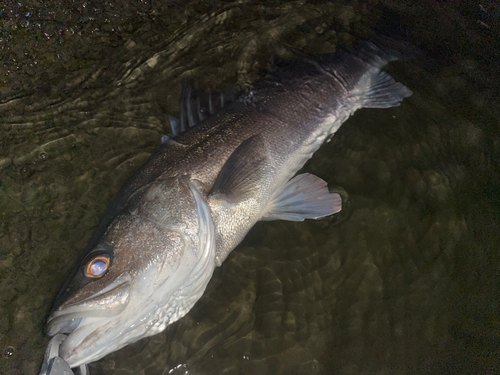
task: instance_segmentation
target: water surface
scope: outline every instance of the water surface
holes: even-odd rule
[[[390,64],[388,71],[415,92],[401,107],[385,110],[361,110],[303,167],[344,192],[349,201],[343,213],[330,220],[301,222],[259,222],[215,274],[205,294],[189,314],[161,334],[138,342],[91,365],[91,374],[422,374],[492,374],[500,371],[499,267],[500,179],[499,72],[500,7],[493,2],[422,1],[288,2],[122,2],[92,1],[76,3],[60,1],[3,5],[0,47],[3,66],[0,72],[0,350],[0,374],[36,374],[48,340],[41,333],[55,296],[119,187],[148,157],[169,130],[167,113],[177,114],[177,102],[182,82],[190,79],[204,89],[247,88],[266,72],[272,56],[293,57],[296,51],[308,55],[327,53],[377,32],[397,37],[408,45],[409,60]]]

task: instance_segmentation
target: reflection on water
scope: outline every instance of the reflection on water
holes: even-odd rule
[[[498,71],[499,6],[487,1],[472,6],[458,1],[446,5],[424,0],[405,5],[400,2],[371,3],[273,2],[265,5],[243,2],[230,5],[169,2],[131,2],[123,8],[96,1],[74,7],[62,2],[41,8],[31,4],[13,10],[4,5],[3,56],[10,57],[2,73],[1,101],[0,186],[0,374],[36,374],[47,340],[42,336],[43,325],[57,292],[114,194],[125,180],[146,160],[168,128],[166,112],[175,112],[181,81],[192,78],[205,88],[245,87],[260,76],[272,55],[288,56],[298,49],[306,54],[324,53],[369,34],[373,28],[397,33],[420,49],[410,61],[392,64],[389,71],[415,93],[395,110],[360,110],[304,168],[349,193],[350,205],[343,220],[259,223],[216,273],[204,296],[188,315],[161,334],[136,343],[92,365],[92,374],[253,374],[494,373],[499,367],[499,252],[499,145]]]

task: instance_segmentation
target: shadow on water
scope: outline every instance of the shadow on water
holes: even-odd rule
[[[161,333],[110,355],[91,366],[92,374],[309,374],[366,374],[381,373],[482,374],[500,372],[499,267],[500,179],[499,72],[500,7],[493,2],[384,1],[304,2],[123,2],[91,1],[78,3],[57,1],[2,6],[0,117],[0,360],[0,374],[37,374],[47,341],[41,332],[54,298],[109,202],[124,181],[146,160],[168,128],[167,113],[176,113],[181,81],[192,78],[202,87],[218,90],[233,86],[246,87],[264,73],[271,55],[290,57],[296,49],[311,55],[325,53],[369,35],[375,29],[402,37],[419,51],[407,61],[392,64],[388,70],[415,93],[398,108],[387,110],[361,110],[303,167],[349,194],[350,210],[342,221],[274,222],[257,224],[221,268],[217,269],[204,296],[188,315]]]

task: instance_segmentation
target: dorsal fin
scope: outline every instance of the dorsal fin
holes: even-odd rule
[[[233,102],[236,96],[235,92],[219,93],[213,93],[209,91],[205,91],[200,89],[195,89],[193,83],[189,82],[184,84],[182,90],[179,102],[180,112],[180,118],[178,119],[169,114],[169,119],[172,130],[172,134],[168,135],[171,139],[191,128],[196,126],[208,117],[216,113],[229,104]]]

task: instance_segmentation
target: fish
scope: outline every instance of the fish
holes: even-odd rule
[[[248,90],[227,104],[222,96],[205,95],[205,103],[186,89],[181,100],[181,120],[172,120],[172,134],[162,137],[162,143],[151,157],[122,188],[107,210],[102,221],[57,298],[54,308],[48,319],[46,334],[58,338],[59,357],[71,368],[82,367],[140,339],[157,334],[189,312],[202,295],[214,272],[258,221],[319,219],[339,212],[343,208],[340,194],[329,191],[325,181],[310,173],[296,174],[321,146],[330,139],[345,121],[359,108],[388,108],[397,106],[413,92],[382,70],[389,62],[399,59],[398,54],[365,41],[356,47],[312,58],[302,57],[281,63]]]

